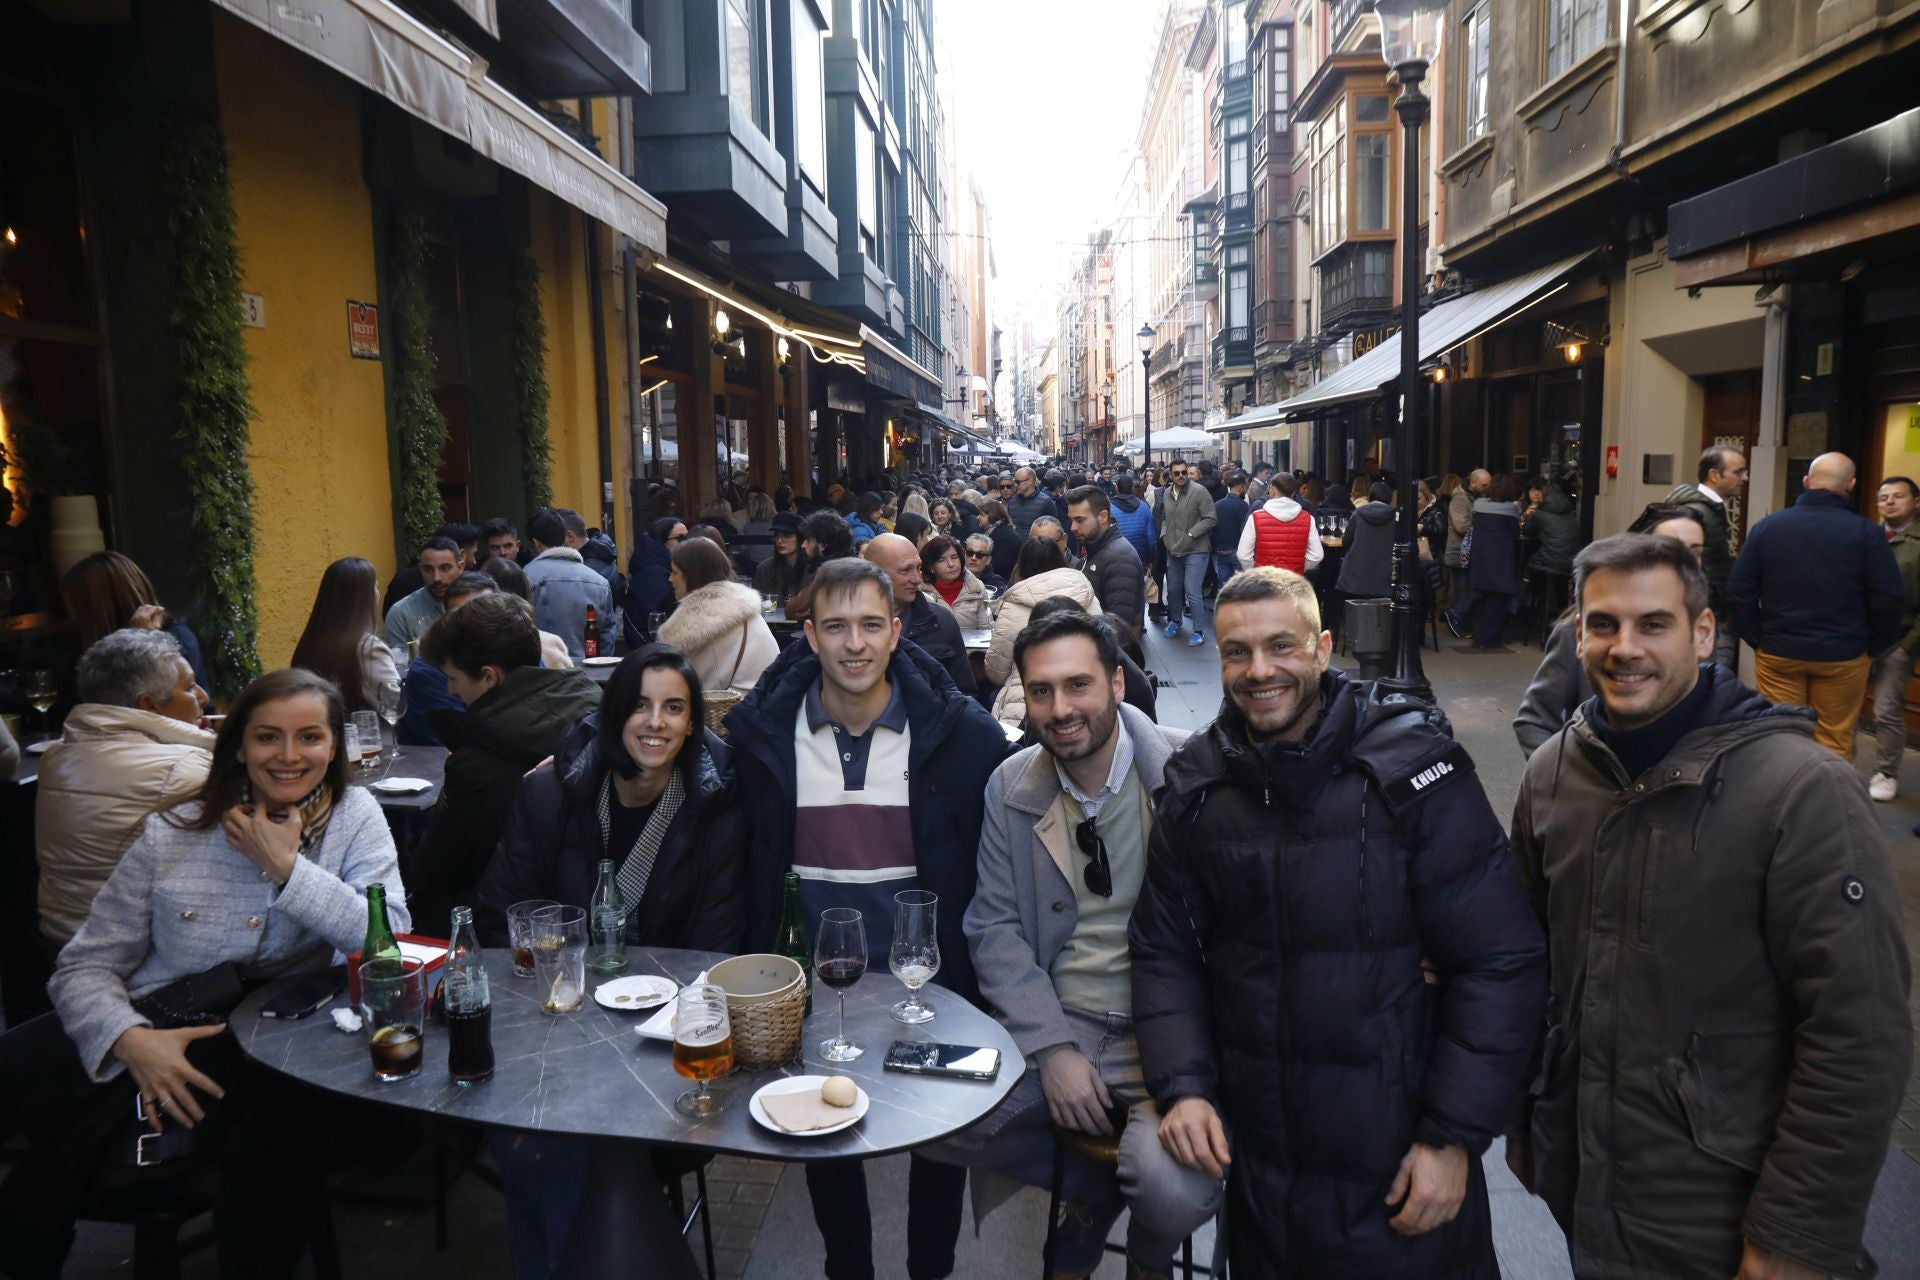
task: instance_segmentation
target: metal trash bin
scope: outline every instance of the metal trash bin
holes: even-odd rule
[[[1358,598],[1345,601],[1345,636],[1348,647],[1358,661],[1360,678],[1370,680],[1382,678],[1391,672],[1391,600],[1386,598]]]

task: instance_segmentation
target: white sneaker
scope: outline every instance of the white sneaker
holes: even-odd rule
[[[1872,800],[1878,802],[1889,802],[1895,799],[1898,793],[1898,781],[1896,777],[1877,772],[1871,779],[1869,785],[1869,793]]]

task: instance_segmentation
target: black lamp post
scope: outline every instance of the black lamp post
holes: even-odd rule
[[[1150,464],[1151,446],[1151,387],[1149,363],[1156,332],[1151,325],[1143,323],[1137,334],[1142,361],[1143,379],[1143,400],[1142,405],[1143,427],[1143,452],[1141,466],[1142,475]]]
[[[1392,589],[1392,674],[1379,682],[1383,688],[1431,703],[1434,692],[1424,673],[1421,654],[1422,621],[1416,605],[1419,568],[1417,553],[1417,452],[1425,426],[1425,393],[1420,374],[1419,306],[1422,272],[1417,237],[1420,209],[1420,130],[1430,113],[1430,102],[1420,89],[1437,48],[1439,24],[1446,7],[1444,0],[1377,0],[1373,8],[1381,24],[1382,56],[1402,87],[1394,105],[1402,123],[1402,205],[1400,223],[1401,260],[1400,409],[1395,454],[1400,504]]]

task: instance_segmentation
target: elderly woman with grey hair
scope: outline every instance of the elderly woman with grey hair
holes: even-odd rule
[[[168,632],[129,628],[108,633],[83,653],[77,672],[78,703],[67,716],[62,738],[46,750],[39,772],[35,821],[39,877],[38,900],[41,933],[54,948],[65,944],[85,921],[93,901],[151,814],[180,804],[198,791],[209,771],[214,735],[201,727],[206,700],[178,643]]]

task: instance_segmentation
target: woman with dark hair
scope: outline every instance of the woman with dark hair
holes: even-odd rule
[[[221,1020],[237,1004],[242,986],[325,965],[333,953],[357,950],[367,927],[366,887],[382,884],[395,933],[410,927],[393,839],[376,799],[351,785],[339,748],[347,712],[338,690],[320,675],[294,667],[257,678],[236,700],[214,744],[213,766],[195,799],[148,819],[60,956],[49,990],[58,1016],[44,1025],[52,1046],[35,1075],[31,1126],[48,1126],[55,1140],[9,1177],[6,1213],[0,1220],[0,1270],[31,1275],[50,1260],[54,1273],[71,1242],[72,1219],[107,1153],[76,1136],[97,1131],[110,1141],[122,1130],[85,1122],[104,1106],[117,1117],[132,1112],[136,1093],[155,1134],[196,1128],[192,1158],[213,1157],[220,1184],[213,1221],[223,1274],[290,1275],[310,1234],[301,1219],[323,1203],[324,1163],[313,1149],[315,1105],[247,1066]],[[34,1215],[21,1221],[13,1192],[24,1186]],[[180,1026],[180,1015],[210,1016],[214,1025]]]
[[[670,579],[678,605],[660,628],[659,642],[677,647],[695,667],[705,688],[744,694],[753,688],[763,671],[776,659],[780,650],[761,611],[758,591],[735,581],[726,554],[707,538],[689,538],[673,553]]]
[[[1473,636],[1473,648],[1481,652],[1500,649],[1508,615],[1522,587],[1519,541],[1520,515],[1515,500],[1521,490],[1513,474],[1503,473],[1494,477],[1486,494],[1473,502],[1467,586],[1475,594]]]
[[[628,944],[735,953],[745,941],[744,872],[748,831],[742,809],[733,802],[733,768],[727,744],[704,727],[703,685],[690,661],[670,645],[650,644],[625,657],[606,686],[601,706],[568,729],[552,760],[524,777],[514,815],[477,893],[476,925],[485,946],[506,945],[505,908],[518,901],[542,898],[580,907],[588,906],[601,859],[611,860],[629,905],[626,933]],[[516,1276],[537,1278],[559,1273],[560,1254],[587,1178],[587,1148],[577,1140],[539,1136],[519,1140],[502,1133],[491,1146],[504,1178]],[[636,1205],[645,1218],[640,1229],[663,1276],[695,1274],[663,1196]]]
[[[954,615],[963,630],[990,627],[994,621],[987,602],[985,587],[979,578],[965,568],[962,548],[953,538],[936,534],[919,550],[925,583]]]
[[[670,559],[672,552],[688,534],[687,524],[676,516],[657,518],[637,541],[628,563],[628,590],[624,618],[624,630],[628,646],[634,648],[653,639],[647,630],[649,615],[671,608]]]
[[[864,491],[857,497],[854,514],[847,519],[853,535],[856,548],[885,531],[881,517],[886,502],[877,492]]]
[[[1021,532],[1012,527],[1006,506],[999,499],[983,499],[977,506],[980,529],[989,536],[993,545],[991,567],[994,573],[1011,582],[1015,561],[1025,540]]]
[[[934,533],[931,523],[925,515],[909,511],[902,511],[895,519],[892,531],[913,543],[917,549],[923,548]]]
[[[162,607],[147,575],[128,557],[116,551],[99,551],[82,558],[60,576],[59,589],[65,609],[79,629],[81,652],[112,631],[128,626],[164,631],[174,636],[194,673],[195,682],[205,689],[209,687],[197,637],[176,615]]]
[[[361,557],[337,559],[324,571],[306,627],[294,650],[291,665],[326,677],[339,689],[350,713],[377,707],[377,691],[384,684],[398,684],[401,678],[385,641],[378,612],[379,586],[375,566]]]

